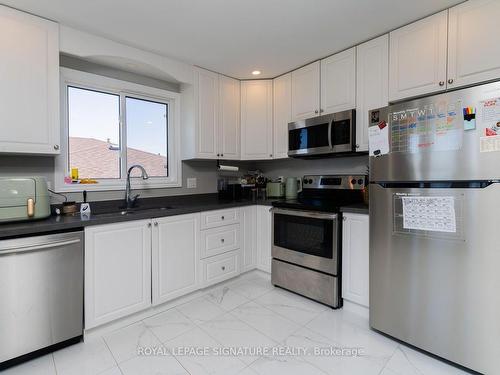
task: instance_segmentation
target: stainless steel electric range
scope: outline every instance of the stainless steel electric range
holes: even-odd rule
[[[362,175],[313,175],[303,177],[302,184],[303,188],[297,199],[277,201],[273,203],[272,268],[272,284],[287,289],[335,308],[342,307],[341,290],[341,216],[340,207],[355,203],[363,203],[363,190],[366,185],[366,177]]]

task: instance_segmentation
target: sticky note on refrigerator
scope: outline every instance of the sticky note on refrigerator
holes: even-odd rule
[[[476,129],[476,111],[475,107],[466,107],[464,108],[463,109],[463,114],[464,122],[463,127],[464,125],[464,131],[467,131]]]
[[[372,156],[378,157],[389,153],[390,150],[389,145],[389,134],[388,127],[385,121],[381,121],[378,125],[369,127],[369,155]]]

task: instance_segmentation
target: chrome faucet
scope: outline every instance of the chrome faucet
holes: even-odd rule
[[[127,174],[126,189],[126,194],[125,198],[126,202],[126,208],[129,209],[134,207],[138,198],[141,194],[134,195],[136,196],[131,196],[131,182],[130,184],[131,173],[134,168],[137,168],[141,170],[141,176],[143,180],[145,180],[149,178],[149,177],[145,169],[140,165],[132,165],[128,170]]]

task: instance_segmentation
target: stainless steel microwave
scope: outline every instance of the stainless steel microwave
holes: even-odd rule
[[[355,151],[355,109],[320,116],[294,122],[288,124],[288,156],[293,157],[301,157],[326,155],[330,154],[351,152]]]

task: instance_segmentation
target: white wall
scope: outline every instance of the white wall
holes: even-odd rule
[[[315,175],[328,174],[367,174],[368,169],[368,155],[361,156],[329,158],[321,159],[283,159],[268,161],[261,161],[253,163],[253,167],[262,170],[267,177],[275,178],[280,176],[291,177],[301,177],[307,174]]]

